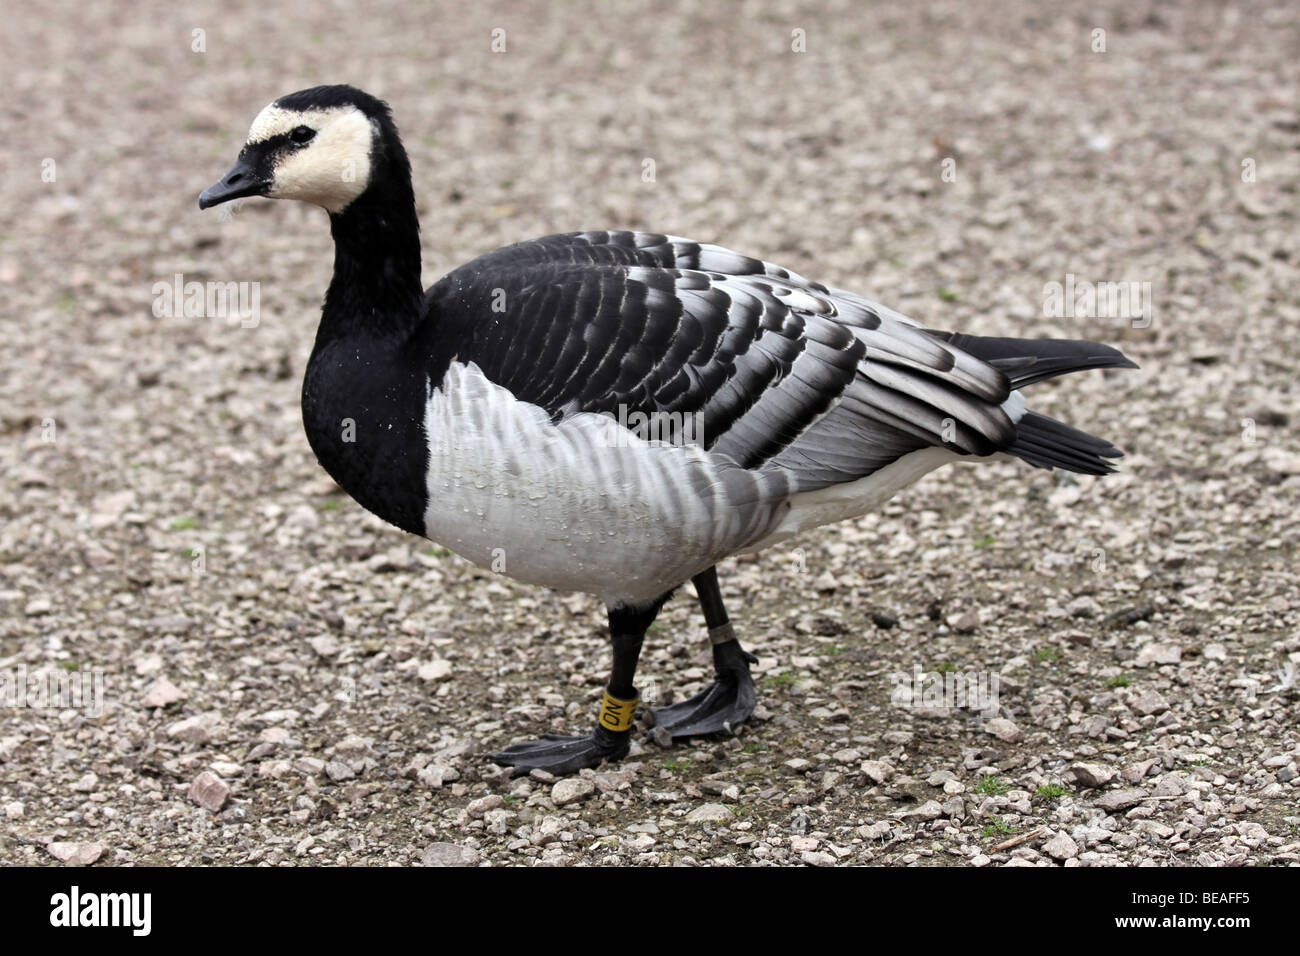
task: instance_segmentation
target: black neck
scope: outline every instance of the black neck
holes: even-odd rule
[[[372,154],[372,178],[368,188],[341,213],[330,215],[336,250],[334,273],[326,298],[313,352],[304,376],[302,407],[308,439],[320,463],[364,508],[412,533],[424,534],[426,443],[423,433],[423,412],[428,380],[417,350],[408,346],[421,326],[421,268],[418,226],[408,164],[395,137]]]
[[[334,274],[326,296],[317,343],[357,334],[373,339],[396,337],[400,340],[407,338],[419,321],[422,295],[419,230],[409,167],[399,143],[376,156],[371,183],[365,192],[341,212],[330,216],[335,248]]]

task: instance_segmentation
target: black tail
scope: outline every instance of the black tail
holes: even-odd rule
[[[1014,441],[1003,450],[1033,465],[1047,469],[1060,468],[1081,474],[1104,475],[1113,473],[1115,469],[1107,459],[1121,458],[1124,453],[1109,442],[1039,413],[1027,411],[1017,424],[1017,435]]]
[[[961,333],[937,332],[932,333],[950,342],[953,346],[974,356],[1003,371],[1007,376],[1013,389],[1019,388],[1074,371],[1110,368],[1139,368],[1136,364],[1112,347],[1083,340],[1031,339],[974,336]]]
[[[937,337],[1003,371],[1014,390],[1054,377],[1076,371],[1110,368],[1135,368],[1139,367],[1115,348],[1083,340],[1023,339],[973,336],[960,333],[934,332]],[[1036,412],[1027,411],[1017,424],[1017,437],[1003,450],[1041,468],[1059,468],[1083,474],[1102,475],[1113,473],[1115,469],[1108,459],[1122,457],[1122,452],[1109,442]]]

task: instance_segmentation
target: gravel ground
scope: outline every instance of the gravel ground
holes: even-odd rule
[[[781,2],[427,6],[337,2],[315,11],[266,3],[202,5],[197,13],[152,0],[121,7],[53,3],[6,12],[0,234],[0,674],[102,680],[102,707],[0,707],[0,861],[9,864],[510,864],[1295,865],[1300,862],[1297,544],[1300,123],[1299,8],[1270,3],[820,5],[794,14]],[[415,166],[428,282],[473,255],[524,237],[578,228],[642,227],[718,242],[875,297],[934,326],[987,334],[1097,338],[1124,348],[1142,372],[1084,374],[1033,389],[1034,405],[1114,440],[1128,451],[1121,474],[1098,482],[1002,462],[935,473],[877,514],[723,566],[720,579],[743,640],[761,656],[760,711],[738,737],[664,749],[647,739],[624,764],[565,780],[507,779],[481,753],[542,732],[586,729],[607,667],[602,611],[593,599],[518,586],[378,522],[323,477],[302,435],[297,395],[332,257],[321,211],[252,201],[233,217],[196,210],[195,195],[227,168],[254,113],[273,97],[316,82],[353,82],[391,101]],[[687,593],[661,614],[642,661],[645,696],[689,696],[709,679],[702,619]],[[259,322],[155,317],[153,285],[189,279],[261,283]],[[1044,285],[1078,279],[1149,283],[1154,314],[1053,317]],[[892,675],[920,671],[999,676],[999,706],[981,715],[910,698]]]

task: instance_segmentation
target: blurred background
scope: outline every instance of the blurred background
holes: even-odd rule
[[[600,3],[50,3],[7,10],[0,44],[3,84],[0,208],[0,668],[104,674],[105,712],[0,709],[2,861],[55,862],[53,843],[98,847],[103,862],[418,862],[438,853],[491,862],[922,862],[930,828],[951,827],[954,861],[1006,862],[986,833],[991,815],[1015,829],[1092,827],[1100,811],[1070,768],[1084,758],[1127,770],[1153,760],[1129,785],[1207,788],[1217,808],[1189,819],[1182,799],[1159,804],[1156,838],[1078,841],[1074,857],[1025,846],[1029,860],[1263,862],[1294,851],[1297,625],[1297,341],[1300,10],[1285,3]],[[200,214],[195,198],[231,164],[257,111],[280,95],[315,84],[350,82],[389,101],[410,155],[422,224],[426,285],[472,256],[523,238],[576,229],[634,228],[716,242],[884,302],[930,326],[989,335],[1089,337],[1123,348],[1142,372],[1082,375],[1035,389],[1034,406],[1112,439],[1128,452],[1120,475],[1096,483],[1005,464],[936,473],[877,515],[723,570],[738,626],[765,661],[764,718],[742,740],[642,755],[588,801],[560,809],[544,783],[502,783],[473,754],[538,732],[586,725],[606,661],[596,602],[517,586],[381,524],[337,491],[315,464],[302,432],[297,395],[333,257],[323,210],[261,201]],[[892,705],[885,674],[914,667],[1001,672],[1008,737]],[[692,603],[679,598],[661,618],[644,672],[658,693],[693,694],[708,673]],[[257,323],[155,314],[156,284],[184,280],[257,283]],[[1139,317],[1051,308],[1049,286],[1068,280],[1138,283],[1151,307]],[[682,829],[674,839],[619,828],[645,818],[668,834],[694,811],[717,803],[748,806],[750,831]],[[992,772],[1026,794],[1061,785],[1074,796],[985,806],[973,788]],[[967,793],[934,790],[943,815],[895,821],[928,799],[890,780],[926,780],[947,769]],[[203,771],[228,788],[215,810],[190,795]],[[500,791],[509,803],[470,816],[469,801]],[[859,758],[889,763],[883,782],[858,769]]]

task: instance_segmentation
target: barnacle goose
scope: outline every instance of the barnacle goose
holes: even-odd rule
[[[341,85],[310,88],[278,99],[258,114],[233,168],[198,198],[201,209],[249,195],[302,200],[328,210],[336,261],[303,386],[302,407],[307,439],[324,469],[365,508],[395,525],[527,583],[594,593],[607,604],[614,664],[594,731],[583,736],[547,736],[492,756],[517,772],[568,773],[627,755],[637,698],[633,678],[644,635],[670,593],[689,579],[696,586],[713,649],[717,681],[697,697],[654,711],[654,722],[675,738],[730,730],[751,715],[755,699],[749,664],[723,606],[714,566],[728,555],[760,549],[816,526],[862,515],[945,462],[1004,454],[1044,467],[1104,476],[1121,452],[1108,442],[1026,409],[1019,388],[1083,369],[1137,367],[1115,349],[1090,342],[982,337],[926,330],[888,308],[747,255],[673,236],[623,231],[577,232],[525,241],[482,255],[423,291],[418,226],[409,163],[387,105],[358,89]]]

